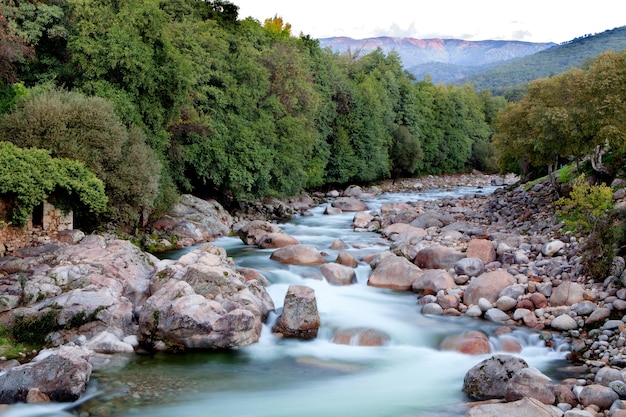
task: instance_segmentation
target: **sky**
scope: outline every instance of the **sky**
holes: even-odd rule
[[[408,37],[421,39],[436,38],[451,38],[469,40],[517,40],[531,42],[547,42],[562,43],[587,34],[595,34],[618,27],[626,26],[626,15],[623,0],[597,0],[584,2],[567,0],[345,0],[229,0],[239,7],[239,18],[253,17],[261,22],[276,15],[292,26],[292,35],[304,34],[316,38],[343,36],[359,39],[381,36]]]

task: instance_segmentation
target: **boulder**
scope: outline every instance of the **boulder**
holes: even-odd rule
[[[578,325],[575,319],[570,316],[566,314],[562,314],[555,318],[551,322],[551,327],[555,329],[564,331],[569,330],[574,330],[578,328]]]
[[[498,354],[482,361],[470,369],[464,376],[463,391],[470,399],[479,400],[498,399],[502,398],[508,401],[512,401],[527,397],[532,397],[546,404],[554,404],[555,397],[551,380],[536,369],[530,367],[523,359],[510,355]]]
[[[356,258],[348,253],[344,252],[340,252],[337,256],[335,262],[341,265],[344,265],[352,268],[356,268],[358,264],[358,262]]]
[[[188,194],[180,195],[179,201],[163,216],[151,224],[150,228],[157,232],[164,232],[170,235],[176,236],[180,239],[188,239],[194,243],[205,242],[228,234],[233,223],[231,215],[215,200],[204,200]]]
[[[413,242],[414,243],[422,239],[428,235],[425,229],[417,227],[404,223],[395,223],[383,229],[382,235],[393,241],[400,242],[398,241],[409,242]]]
[[[524,398],[517,401],[506,403],[501,403],[483,404],[472,407],[465,415],[465,417],[531,417],[561,417],[563,413],[559,410],[544,404],[533,398]]]
[[[374,216],[371,214],[367,212],[358,212],[354,215],[352,223],[352,227],[356,229],[366,229],[370,223],[374,220]]]
[[[471,355],[479,355],[491,353],[491,349],[488,337],[483,332],[477,331],[470,331],[465,333],[457,335],[452,335],[447,337],[441,342],[440,347],[443,350],[449,350]]]
[[[418,252],[414,262],[418,267],[426,269],[443,269],[447,270],[453,268],[456,262],[466,257],[465,254],[453,249],[443,246],[435,244],[436,245],[431,245],[422,249]]]
[[[390,341],[390,337],[386,333],[379,330],[368,328],[351,328],[339,330],[335,333],[331,341],[331,343],[355,346],[382,346],[387,345]]]
[[[291,236],[281,232],[282,233],[269,233],[261,237],[258,242],[258,247],[262,249],[273,249],[280,248],[285,246],[299,244],[299,241],[295,238]]]
[[[317,304],[314,291],[312,288],[300,285],[290,285],[285,296],[283,309],[273,328],[273,332],[287,338],[314,339],[317,335],[320,325],[320,317],[317,308]]]
[[[9,404],[27,401],[27,395],[33,389],[38,389],[40,393],[46,396],[51,400],[57,402],[71,402],[76,400],[84,393],[92,371],[92,366],[86,359],[90,353],[86,350],[78,347],[70,347],[64,346],[60,348],[41,351],[31,362],[8,369],[4,374],[0,375],[0,404]]]
[[[343,212],[352,212],[365,211],[369,209],[367,205],[363,202],[353,197],[339,197],[332,202],[332,207],[339,209]]]
[[[582,387],[578,393],[578,399],[581,405],[585,407],[592,405],[596,405],[601,409],[609,409],[614,402],[619,399],[618,394],[611,388],[603,385],[595,384]]]
[[[381,288],[387,288],[397,290],[411,290],[414,282],[421,276],[422,272],[420,268],[413,264],[405,258],[390,254],[381,258],[376,264],[368,280],[368,285]]]
[[[296,245],[291,245],[280,248],[274,251],[270,257],[270,259],[274,260],[283,264],[308,265],[316,265],[324,263],[324,259],[319,251],[315,246],[307,244],[294,244]]]
[[[496,260],[496,252],[492,241],[484,239],[472,239],[468,244],[466,252],[466,256],[469,258],[477,258],[483,261],[484,264],[488,264]]]
[[[485,265],[483,261],[479,258],[471,257],[461,259],[454,264],[454,270],[457,275],[467,275],[471,277],[477,276],[485,272]]]
[[[575,282],[565,281],[553,289],[549,302],[551,306],[573,305],[582,302],[584,298],[584,288],[582,285]]]
[[[472,279],[465,290],[464,297],[464,304],[469,305],[476,304],[480,298],[485,298],[493,304],[496,302],[499,297],[501,291],[505,288],[516,283],[516,278],[506,271],[499,269],[497,270],[484,273],[479,276]]]
[[[563,241],[559,240],[554,240],[544,245],[542,249],[542,254],[545,256],[551,257],[558,253],[559,251],[565,247],[565,243]]]
[[[423,273],[416,278],[412,285],[412,290],[417,293],[422,294],[436,294],[441,290],[446,290],[458,287],[457,286],[452,276],[447,271],[440,269],[431,269],[423,271]]]
[[[351,267],[343,265],[336,263],[328,263],[321,265],[320,270],[325,279],[332,285],[350,285],[356,282],[356,274],[355,270]]]
[[[267,235],[273,235],[278,233],[282,233],[282,231],[278,225],[262,220],[254,220],[246,223],[236,231],[238,235],[244,244],[249,245],[258,245],[262,238]]]

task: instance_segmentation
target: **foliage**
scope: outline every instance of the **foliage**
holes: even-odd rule
[[[572,188],[568,197],[562,197],[554,203],[560,209],[557,209],[557,214],[562,217],[567,227],[571,228],[583,233],[587,233],[594,229],[595,225],[600,218],[606,216],[607,212],[613,207],[613,189],[605,184],[593,185],[586,179],[584,174],[582,174],[572,182]]]
[[[46,338],[49,333],[59,329],[57,322],[59,312],[58,309],[50,309],[42,315],[29,317],[23,316],[16,316],[14,325],[9,330],[9,334],[12,340],[18,343],[23,343],[36,348],[40,348],[46,346],[47,342]]]
[[[508,90],[517,88],[534,80],[547,77],[568,71],[574,67],[583,68],[588,60],[608,51],[622,51],[626,49],[626,26],[604,31],[598,34],[581,36],[568,42],[516,60],[512,60],[496,67],[467,77],[459,82],[464,83],[471,83],[478,91],[489,90],[496,95],[511,94]]]
[[[23,225],[37,205],[42,203],[44,199],[48,198],[64,209],[82,210],[96,215],[104,211],[106,207],[107,199],[104,193],[104,184],[95,175],[79,162],[73,160],[51,158],[48,151],[36,149],[21,149],[8,142],[0,142],[0,192],[9,202],[12,207],[10,220],[17,225]]]
[[[145,143],[146,139],[144,134],[136,128],[127,128],[120,123],[112,106],[106,100],[95,97],[86,97],[80,93],[53,89],[34,93],[20,103],[14,111],[0,118],[0,138],[10,141],[19,147],[47,149],[54,158],[71,158],[82,163],[94,173],[105,185],[105,191],[109,200],[108,217],[122,224],[133,224],[137,222],[142,211],[152,209],[158,190],[160,166],[153,152]],[[35,173],[32,178],[40,178]]]

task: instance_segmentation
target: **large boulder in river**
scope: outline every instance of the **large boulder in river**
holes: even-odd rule
[[[278,233],[282,233],[282,231],[278,225],[264,220],[254,220],[246,223],[237,229],[237,234],[245,245],[258,245],[264,236],[269,235],[273,235]]]
[[[262,284],[256,280],[248,280],[235,269],[234,261],[227,257],[224,249],[210,244],[206,244],[174,261],[163,261],[159,264],[160,270],[151,283],[152,296],[146,301],[139,313],[139,330],[138,339],[141,344],[159,350],[226,349],[248,345],[258,341],[263,323],[274,308],[273,303]]]
[[[350,285],[356,282],[356,273],[354,268],[336,263],[332,262],[330,263],[323,264],[320,268],[321,273],[328,282],[333,285]]]
[[[465,333],[461,334],[447,336],[440,344],[440,349],[445,350],[456,351],[462,353],[472,355],[479,355],[491,353],[491,348],[488,337],[485,333],[478,331],[470,331]]]
[[[258,243],[258,247],[262,249],[274,249],[279,248],[290,245],[299,244],[299,241],[294,237],[281,232],[282,233],[270,233],[262,236]]]
[[[480,298],[484,298],[493,304],[498,300],[501,291],[507,287],[516,283],[515,277],[505,270],[500,269],[484,273],[472,279],[464,292],[464,304],[469,305],[477,304]]]
[[[374,265],[374,268],[368,280],[368,285],[381,288],[387,288],[397,290],[411,290],[415,281],[420,277],[423,272],[420,268],[413,264],[405,258],[390,253],[380,258]]]
[[[76,400],[84,393],[90,378],[92,370],[92,366],[87,360],[89,352],[81,348],[64,346],[59,349],[41,351],[31,362],[11,368],[0,374],[0,404],[8,404],[26,401],[28,393],[37,390],[53,401],[58,402],[71,402]]]
[[[274,260],[283,264],[308,265],[316,265],[324,263],[324,259],[319,251],[315,246],[307,244],[297,244],[293,245],[289,245],[278,249],[271,254],[270,259]]]
[[[153,230],[176,236],[180,239],[189,241],[189,243],[196,243],[210,241],[216,237],[223,236],[228,234],[233,223],[231,215],[215,200],[204,200],[188,194],[180,195],[178,203],[173,206],[165,215],[158,219],[150,225]]]
[[[273,328],[273,332],[287,338],[314,339],[317,335],[320,325],[320,318],[317,307],[317,303],[314,290],[310,287],[299,285],[291,285],[288,290],[285,296],[283,309]]]
[[[482,361],[470,369],[465,375],[463,385],[463,392],[470,398],[474,400],[505,399],[510,402],[526,397],[532,397],[545,404],[553,404],[555,400],[553,385],[550,379],[535,368],[531,368],[523,359],[512,355],[498,354]]]
[[[353,212],[364,211],[369,209],[367,205],[363,202],[353,197],[339,197],[332,202],[331,206],[341,210],[345,212]]]

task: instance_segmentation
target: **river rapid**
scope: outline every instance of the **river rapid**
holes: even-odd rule
[[[307,285],[315,290],[322,325],[317,338],[311,341],[281,339],[270,333],[277,314],[271,314],[258,343],[232,352],[211,352],[187,354],[144,354],[119,357],[119,366],[92,375],[89,392],[79,403],[12,407],[5,416],[119,416],[237,417],[348,416],[371,417],[464,416],[467,402],[462,392],[463,378],[468,369],[491,355],[473,356],[438,349],[439,343],[447,336],[477,328],[489,335],[493,353],[499,352],[498,324],[462,317],[426,316],[421,314],[417,296],[409,292],[397,292],[367,286],[370,270],[368,263],[360,262],[356,270],[358,282],[349,286],[332,286],[322,279],[318,266],[310,267],[282,265],[269,259],[272,251],[245,246],[238,237],[225,237],[212,242],[227,249],[228,255],[236,260],[237,267],[258,269],[270,282],[268,289],[278,311],[290,284]],[[339,251],[328,249],[338,238],[345,242],[347,249],[341,249],[359,259],[373,252],[386,250],[390,244],[377,233],[352,231],[353,212],[331,217],[323,214],[324,206],[313,208],[310,215],[298,216],[280,225],[284,232],[305,243],[314,245],[324,253],[327,262],[335,261]],[[545,347],[539,333],[517,328],[513,334],[523,347],[519,356],[548,375],[565,363],[566,347],[557,342],[553,348]],[[383,203],[425,200],[490,193],[495,187],[463,187],[454,189],[409,193],[382,194],[365,203],[377,212]],[[388,334],[389,343],[377,347],[335,344],[330,341],[337,330],[360,327],[375,329]],[[181,256],[182,252],[172,253],[167,256]]]

